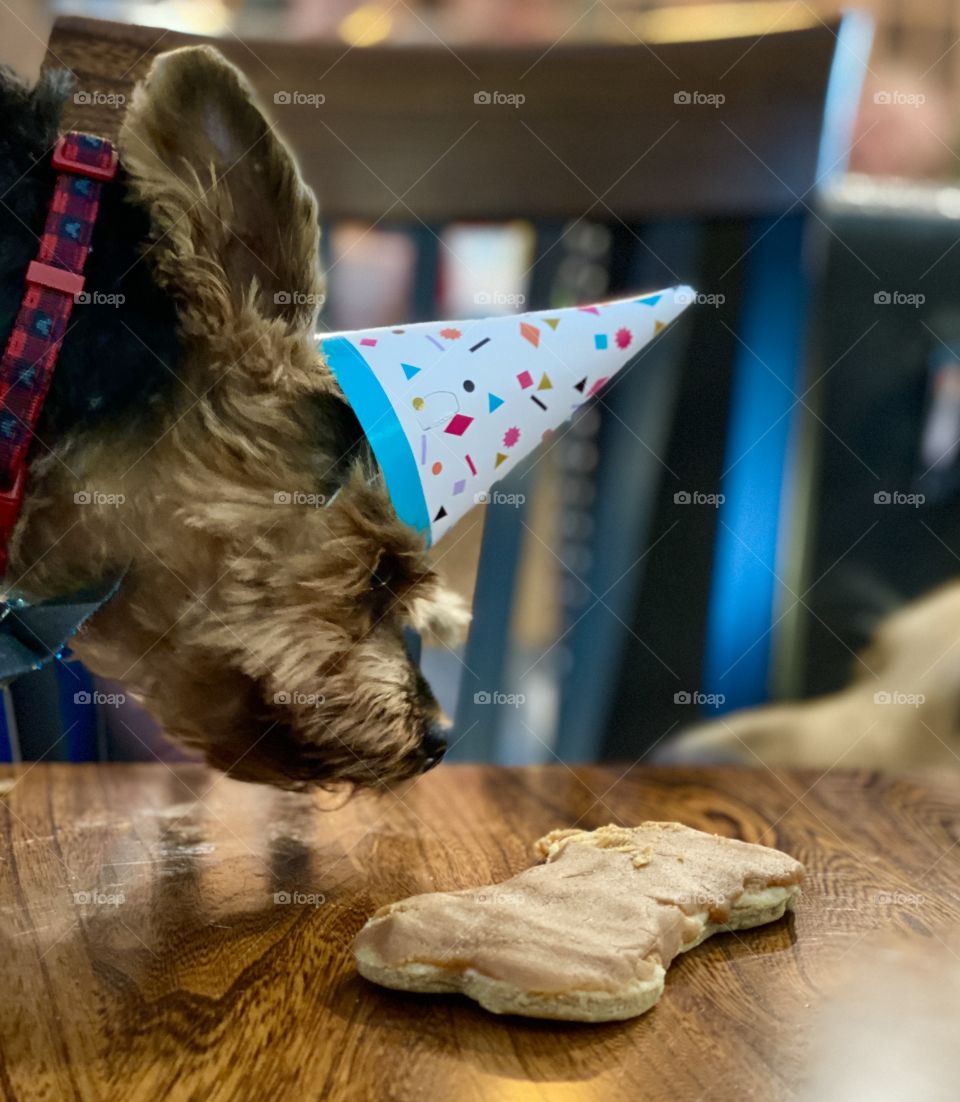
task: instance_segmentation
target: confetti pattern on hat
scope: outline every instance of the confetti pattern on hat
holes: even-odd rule
[[[678,287],[639,297],[595,305],[474,320],[422,323],[321,336],[319,346],[358,418],[382,470],[398,516],[436,542],[550,432],[559,429],[585,401],[592,397],[696,298],[689,287]]]

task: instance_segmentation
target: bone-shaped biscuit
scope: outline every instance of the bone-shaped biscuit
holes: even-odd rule
[[[793,907],[804,872],[803,865],[778,850],[706,833],[672,822],[646,822],[633,829],[610,825],[594,831],[555,830],[535,843],[542,862],[495,886],[416,896],[379,909],[356,936],[354,952],[360,974],[386,987],[418,992],[462,992],[493,1013],[588,1021],[622,1020],[642,1013],[655,1004],[663,990],[666,969],[674,958],[718,931],[743,929],[776,920]]]

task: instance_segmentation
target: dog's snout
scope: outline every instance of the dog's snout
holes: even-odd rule
[[[420,747],[424,762],[423,767],[424,771],[432,768],[442,760],[448,746],[445,729],[435,723],[431,723],[427,728],[423,736]]]

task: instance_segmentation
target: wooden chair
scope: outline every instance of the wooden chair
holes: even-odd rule
[[[565,225],[587,219],[607,224],[613,233],[608,293],[686,281],[710,293],[720,289],[721,254],[736,262],[726,283],[727,311],[749,348],[728,347],[726,363],[685,362],[685,346],[717,322],[717,311],[700,311],[672,331],[598,405],[597,427],[573,431],[601,438],[597,469],[577,474],[596,490],[586,523],[562,556],[582,551],[564,614],[563,646],[570,652],[555,753],[568,760],[596,756],[641,573],[635,563],[643,556],[678,395],[700,392],[708,403],[729,403],[729,430],[704,473],[704,486],[719,484],[719,473],[757,422],[757,390],[764,391],[764,361],[772,361],[787,391],[801,391],[806,288],[812,273],[800,263],[808,204],[822,178],[844,167],[840,140],[867,48],[857,20],[823,24],[812,17],[808,27],[782,34],[761,27],[753,37],[630,45],[539,48],[373,48],[218,40],[215,45],[245,71],[296,151],[306,178],[319,194],[325,222],[348,218],[405,225],[418,239],[420,262],[413,314],[432,314],[439,228],[453,219],[531,219],[537,227],[540,261],[533,270],[528,309],[547,307]],[[739,671],[733,702],[760,701],[767,693],[779,585],[769,572],[784,522],[781,503],[797,413],[784,398],[784,416],[723,483],[726,503],[699,534],[710,541],[715,530],[706,670],[717,680],[746,633],[772,632]],[[523,518],[517,509],[489,509],[456,723],[469,736],[450,756],[496,758],[503,714],[496,706],[475,704],[475,693],[503,684]],[[141,27],[62,17],[53,27],[46,64],[71,68],[83,93],[69,104],[63,125],[115,136],[121,118],[110,97],[127,96],[157,53],[202,39]],[[762,551],[755,562],[735,543],[745,524]],[[524,95],[522,108],[485,101],[495,91]],[[323,94],[322,107],[294,101],[293,92]],[[742,265],[729,249],[731,234],[741,236]]]

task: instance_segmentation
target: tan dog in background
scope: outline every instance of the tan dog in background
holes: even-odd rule
[[[898,770],[921,766],[960,765],[960,582],[953,582],[902,608],[882,623],[869,647],[855,660],[852,683],[836,693],[807,701],[766,706],[737,712],[683,733],[660,754],[661,760],[704,760],[819,768],[862,767]]]

